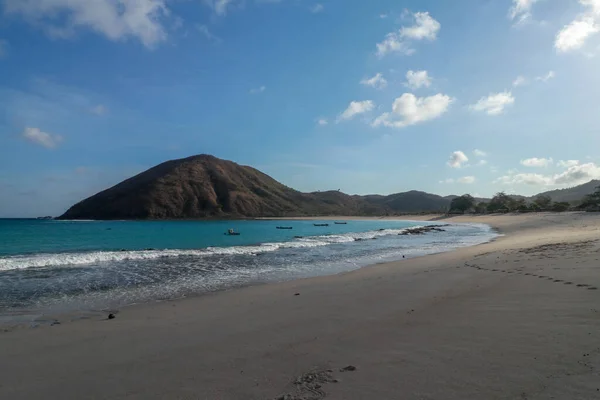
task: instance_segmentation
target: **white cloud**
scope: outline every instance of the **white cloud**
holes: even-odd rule
[[[541,76],[535,77],[536,81],[548,82],[547,81],[554,78],[555,77],[555,73],[554,71],[550,71],[546,74]]]
[[[221,16],[222,16],[226,15],[230,8],[235,4],[235,0],[204,0],[204,3],[212,9],[216,15]]]
[[[8,48],[8,43],[6,40],[0,39],[0,59],[4,58],[7,54]]]
[[[451,184],[455,182],[454,179],[450,178],[447,179],[439,181],[439,183],[444,184]]]
[[[266,86],[262,85],[264,86],[257,87],[259,88],[254,88],[249,91],[251,95],[252,94],[255,94],[262,93],[266,91]]]
[[[388,127],[402,128],[437,118],[448,111],[449,106],[453,101],[452,97],[442,94],[438,94],[427,97],[417,98],[413,93],[405,93],[395,100],[392,106],[392,112],[387,112],[381,115],[373,121],[372,126],[376,127],[382,125]]]
[[[500,177],[494,181],[494,183],[509,184],[516,184],[539,185],[552,185],[552,178],[540,174],[530,173],[518,173],[520,174],[508,175]]]
[[[530,167],[546,167],[552,164],[554,159],[550,158],[540,158],[535,157],[531,158],[525,159],[520,162],[523,166]]]
[[[49,35],[59,38],[72,37],[78,29],[87,28],[115,41],[130,38],[135,38],[150,48],[167,39],[167,33],[162,23],[170,14],[170,10],[166,7],[166,0],[137,0],[131,1],[117,0],[4,0],[4,9],[6,14],[20,15],[29,22],[44,29]]]
[[[579,0],[579,4],[588,8],[574,20],[562,28],[556,35],[554,46],[558,52],[568,52],[582,48],[589,37],[599,32],[600,28],[599,20],[600,16],[600,0]]]
[[[453,168],[459,168],[461,167],[469,160],[465,153],[461,151],[456,151],[451,154],[451,155],[447,163],[447,165]]]
[[[498,93],[491,94],[487,97],[483,97],[476,103],[470,106],[471,109],[475,111],[481,111],[485,112],[489,115],[497,115],[501,114],[506,106],[513,104],[515,100],[511,92],[506,91]]]
[[[340,114],[337,121],[338,122],[345,120],[349,120],[353,118],[357,115],[369,112],[373,110],[375,106],[374,102],[370,100],[363,101],[352,101],[347,108],[347,109]]]
[[[579,164],[579,160],[559,160],[557,163],[558,166],[568,168]]]
[[[435,40],[441,27],[441,24],[430,16],[428,12],[418,12],[414,14],[415,24],[409,27],[402,27],[400,30],[400,36],[403,38],[408,38],[416,40],[420,40],[424,39],[431,40]]]
[[[594,163],[585,163],[587,164],[574,165],[567,168],[567,170],[560,174],[555,175],[553,178],[555,184],[560,185],[570,185],[583,183],[593,179],[600,179],[600,167]]]
[[[320,118],[317,120],[317,124],[321,126],[325,126],[328,125],[328,120],[325,118]]]
[[[366,78],[360,81],[361,85],[369,86],[378,89],[382,89],[386,87],[388,83],[381,73],[377,73],[376,75],[370,78]]]
[[[473,152],[473,154],[477,157],[482,158],[487,156],[487,154],[486,152],[479,149],[475,149]]]
[[[379,17],[380,19],[384,19],[388,18],[388,14],[384,13],[380,14]]]
[[[509,11],[509,18],[513,20],[517,19],[517,23],[523,23],[531,18],[531,12],[532,6],[539,0],[513,0],[513,4]]]
[[[520,75],[512,82],[512,86],[515,87],[526,85],[528,83],[526,78]]]
[[[321,4],[316,4],[310,8],[310,12],[315,13],[319,13],[323,11],[324,10],[324,6]]]
[[[108,111],[106,107],[104,105],[100,104],[93,107],[92,107],[90,111],[94,114],[95,114],[99,116],[105,115]]]
[[[600,167],[594,163],[571,165],[564,172],[553,175],[545,175],[533,173],[510,173],[495,180],[494,183],[509,184],[522,184],[533,185],[556,186],[566,187],[584,183],[594,179],[600,179]]]
[[[23,137],[31,142],[42,146],[50,149],[57,147],[58,143],[62,141],[62,137],[58,135],[54,135],[46,132],[41,131],[39,128],[26,127],[22,133]]]
[[[399,31],[388,33],[383,41],[377,44],[377,55],[382,57],[391,52],[397,52],[406,55],[413,54],[415,50],[410,47],[410,41],[427,40],[432,41],[436,39],[441,26],[441,24],[430,16],[428,12],[418,12],[412,15],[416,23],[409,27],[402,27]]]
[[[482,160],[484,159],[480,160],[479,160],[477,164],[477,165],[482,166],[487,164],[488,163],[487,160]]]
[[[476,180],[474,176],[464,176],[466,177],[462,177],[457,180],[458,183],[469,184],[471,184],[475,182]]]
[[[413,89],[417,89],[423,87],[429,87],[431,84],[431,77],[428,76],[428,72],[425,70],[419,71],[415,71],[409,70],[406,74],[406,80],[407,78],[406,86],[407,86]]]

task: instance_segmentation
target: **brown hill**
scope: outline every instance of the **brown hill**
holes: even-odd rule
[[[208,155],[199,155],[183,159],[168,161],[139,174],[76,204],[59,218],[64,219],[157,219],[251,217],[268,216],[379,215],[394,213],[428,211],[440,211],[449,205],[449,200],[435,195],[415,191],[386,196],[352,196],[336,191],[304,193],[291,189],[252,167],[244,166]]]

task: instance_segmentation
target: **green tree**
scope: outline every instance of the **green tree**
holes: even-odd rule
[[[562,212],[566,211],[570,208],[570,204],[567,202],[557,202],[553,204],[551,209],[555,212]]]
[[[552,200],[550,196],[546,195],[539,195],[535,198],[534,202],[538,207],[541,210],[546,210],[551,208]]]
[[[481,214],[482,214],[487,212],[488,204],[485,202],[479,202],[475,207],[475,212]]]
[[[513,199],[504,192],[498,192],[490,201],[488,205],[488,212],[506,212],[510,211],[514,209],[513,203]]]
[[[468,194],[463,195],[455,198],[451,201],[450,208],[450,213],[455,212],[459,212],[463,213],[471,209],[475,206],[476,201],[472,196]]]
[[[600,186],[598,186],[595,191],[591,194],[586,196],[583,200],[580,206],[580,208],[600,208]]]

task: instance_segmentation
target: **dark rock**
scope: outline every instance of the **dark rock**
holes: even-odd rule
[[[356,371],[357,368],[356,367],[352,365],[349,365],[345,367],[340,369],[340,372]]]
[[[114,319],[116,318],[115,314],[111,313],[109,314],[107,319]]]

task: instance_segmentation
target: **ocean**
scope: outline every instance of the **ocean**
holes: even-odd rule
[[[222,221],[60,221],[52,220],[0,219],[0,316],[4,319],[27,315],[37,317],[54,313],[70,313],[109,310],[136,303],[178,298],[254,284],[333,274],[354,270],[367,265],[451,250],[460,247],[480,244],[491,240],[497,235],[489,226],[480,224],[454,224],[443,226],[444,232],[429,232],[423,235],[398,235],[408,228],[434,224],[429,222],[378,220],[352,220],[342,225],[333,221],[265,220]],[[225,235],[229,228],[241,233],[237,236]],[[293,229],[280,230],[276,226],[289,226]],[[314,226],[316,222],[330,225]]]

